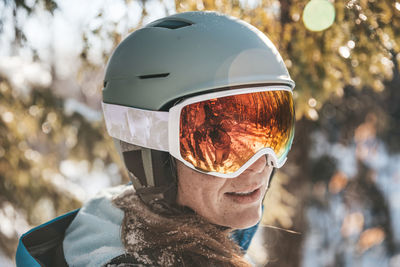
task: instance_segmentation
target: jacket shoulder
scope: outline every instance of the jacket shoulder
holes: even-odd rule
[[[77,209],[54,219],[31,230],[20,237],[16,255],[16,264],[18,267],[25,266],[67,266],[64,256],[62,244],[66,230],[78,213],[79,209]]]
[[[93,198],[84,204],[75,218],[66,231],[63,243],[63,248],[66,261],[70,266],[102,266],[115,257],[126,252],[120,237],[121,224],[124,216],[124,212],[113,205],[112,201],[114,197],[124,192],[129,186],[125,185],[106,189],[102,191]]]

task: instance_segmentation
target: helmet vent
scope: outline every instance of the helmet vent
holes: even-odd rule
[[[156,27],[172,29],[177,29],[185,27],[192,25],[193,24],[185,21],[177,20],[165,20],[158,23],[150,26],[155,27]]]
[[[162,73],[158,74],[153,74],[145,75],[137,76],[141,79],[146,79],[159,78],[163,78],[169,76],[170,73]]]

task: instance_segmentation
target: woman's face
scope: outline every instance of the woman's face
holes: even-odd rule
[[[194,171],[177,160],[178,184],[178,189],[177,200],[178,204],[189,207],[212,223],[237,229],[242,228],[246,228],[254,225],[261,219],[261,211],[262,201],[266,192],[273,168],[266,165],[266,157],[261,157],[238,177],[230,179],[221,178]]]

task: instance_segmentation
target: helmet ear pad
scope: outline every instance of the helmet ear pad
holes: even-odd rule
[[[156,167],[153,169],[153,173],[155,188],[159,188],[162,192],[162,196],[165,201],[171,205],[176,204],[177,190],[178,183],[177,182],[177,173],[175,159],[167,152],[160,151],[156,150],[151,150],[151,155],[153,164],[152,165]]]
[[[137,193],[146,204],[152,201],[164,200],[171,205],[176,203],[177,181],[175,163],[173,159],[168,152],[166,152],[135,146],[135,149],[129,150],[122,149],[126,147],[126,143],[121,141],[122,153],[122,157],[132,183]]]

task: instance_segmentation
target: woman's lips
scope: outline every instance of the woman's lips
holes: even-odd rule
[[[256,202],[260,199],[261,193],[260,187],[258,187],[258,188],[250,192],[228,192],[224,195],[233,201],[240,204],[247,204],[251,203]]]

